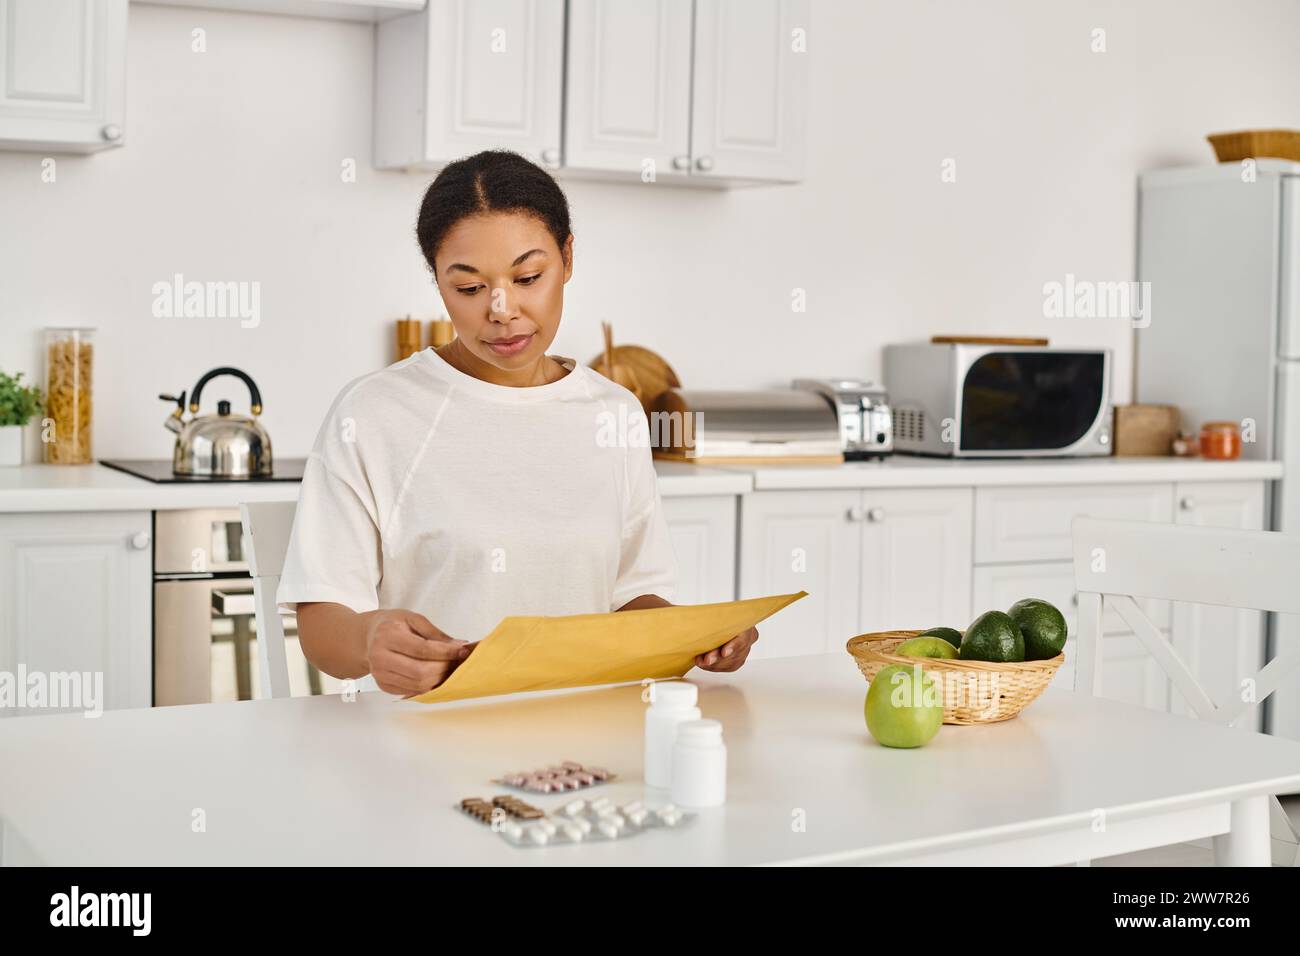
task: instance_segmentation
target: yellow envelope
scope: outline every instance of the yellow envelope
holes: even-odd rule
[[[683,676],[693,666],[695,656],[713,649],[807,594],[799,593],[704,605],[689,605],[562,617],[528,616],[504,617],[442,685],[413,699],[427,704],[475,697]]]

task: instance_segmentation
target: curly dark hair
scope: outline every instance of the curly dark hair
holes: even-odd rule
[[[428,188],[421,203],[416,230],[418,242],[430,269],[435,270],[435,255],[447,232],[464,218],[488,212],[521,212],[535,216],[545,225],[562,251],[572,229],[567,198],[555,179],[544,169],[515,152],[504,150],[487,150],[452,162],[439,173]]]

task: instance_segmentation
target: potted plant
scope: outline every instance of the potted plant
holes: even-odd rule
[[[18,372],[14,377],[0,370],[0,466],[17,466],[22,464],[23,452],[23,427],[31,418],[42,410],[43,401],[40,388],[22,384],[23,372]]]

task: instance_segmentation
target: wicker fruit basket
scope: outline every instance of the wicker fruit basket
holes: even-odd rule
[[[996,722],[1014,718],[1039,695],[1051,681],[1064,660],[1064,654],[1045,660],[1005,663],[902,656],[891,653],[902,642],[921,633],[917,630],[898,630],[863,634],[849,639],[846,648],[869,683],[884,666],[895,664],[910,665],[919,664],[925,673],[938,676],[944,693],[944,724],[967,725]]]
[[[1296,161],[1300,161],[1300,131],[1280,129],[1240,131],[1208,135],[1207,139],[1213,147],[1220,162],[1232,162],[1252,158],[1277,158]]]

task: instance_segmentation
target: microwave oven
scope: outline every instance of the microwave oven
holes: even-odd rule
[[[893,441],[895,451],[950,457],[994,457],[1103,456],[1111,454],[1111,357],[1110,350],[980,344],[906,344],[885,347],[884,376],[893,411]]]

